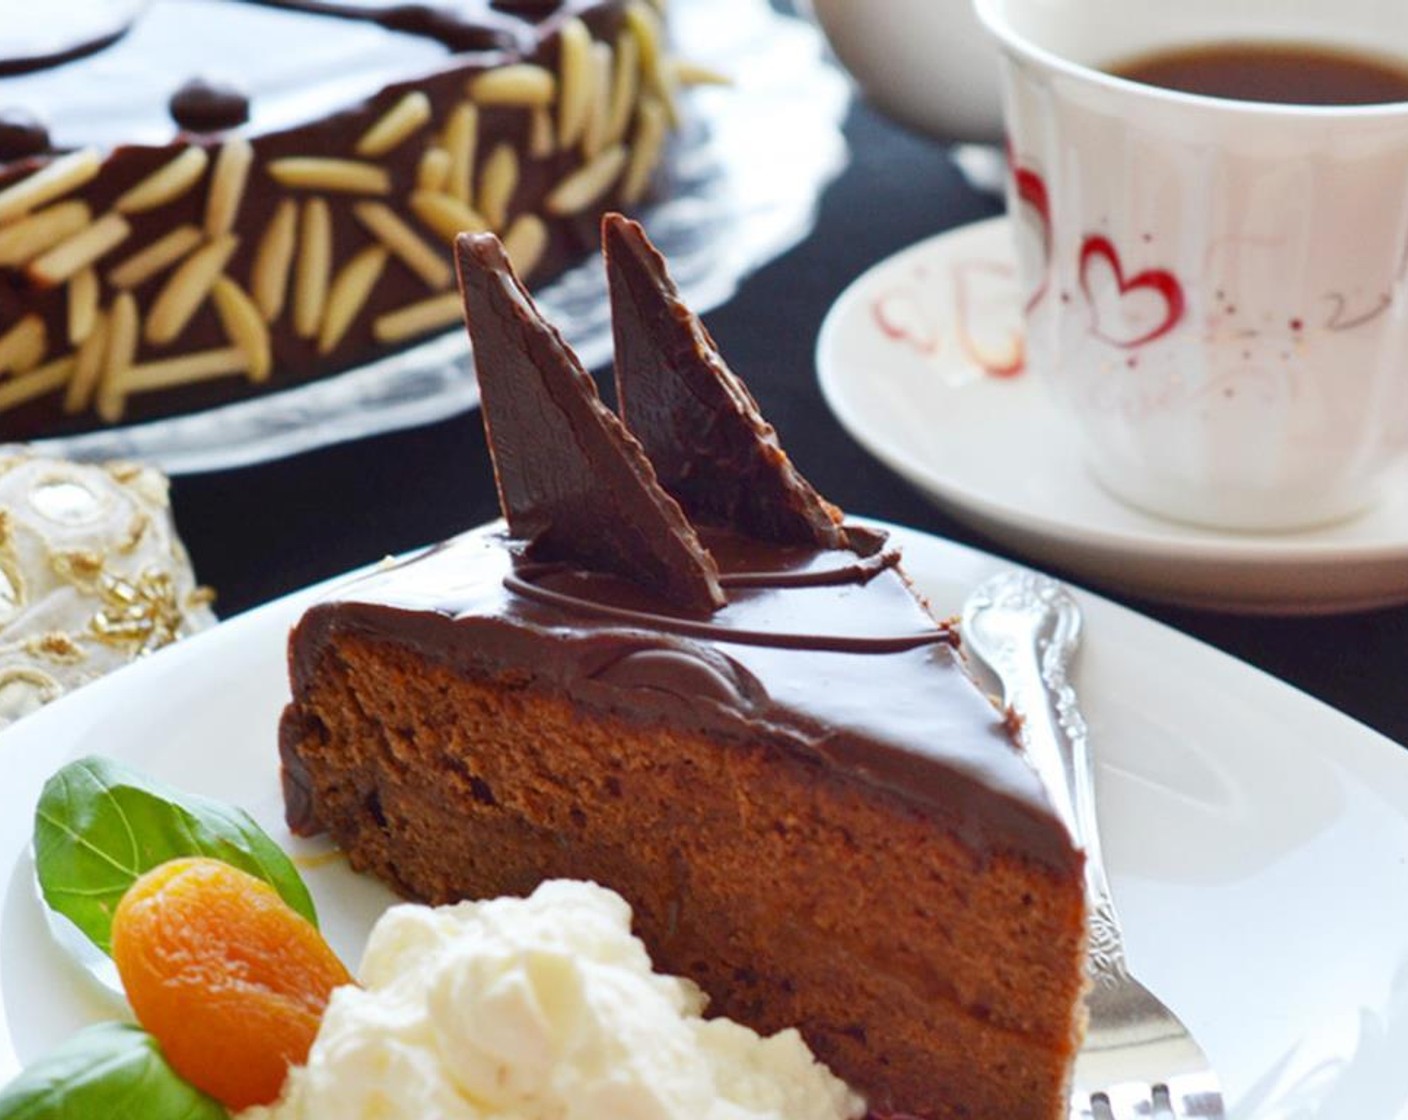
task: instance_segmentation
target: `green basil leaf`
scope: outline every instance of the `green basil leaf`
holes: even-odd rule
[[[311,896],[289,857],[245,812],[217,801],[180,792],[110,759],[90,757],[66,765],[46,783],[35,812],[34,851],[38,879],[47,905],[71,920],[100,949],[110,954],[111,919],[125,891],[143,873],[175,857],[205,856],[220,859],[269,883],[292,908],[316,925],[316,914]]]
[[[229,1120],[226,1109],[180,1077],[167,1062],[154,1038],[136,1026],[119,1023],[105,1023],[87,1028],[26,1069],[0,1091],[0,1120],[92,1120],[96,1117],[140,1117],[144,1120]]]

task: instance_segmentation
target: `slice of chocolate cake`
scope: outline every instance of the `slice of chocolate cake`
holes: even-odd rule
[[[593,878],[630,899],[639,931],[662,967],[697,980],[714,1009],[766,1032],[796,1025],[821,1059],[866,1096],[874,1115],[1054,1120],[1065,1115],[1067,1074],[1078,1042],[1085,945],[1082,859],[999,713],[964,673],[952,629],[933,620],[881,534],[839,522],[782,455],[771,429],[683,306],[639,230],[610,220],[607,239],[628,421],[642,423],[644,448],[598,399],[593,383],[534,307],[491,236],[460,240],[462,284],[507,526],[481,529],[344,588],[306,613],[290,639],[292,695],[280,732],[288,819],[297,832],[329,831],[354,863],[409,896],[434,902],[530,891],[545,877]],[[711,419],[712,441],[667,445],[681,414]]]

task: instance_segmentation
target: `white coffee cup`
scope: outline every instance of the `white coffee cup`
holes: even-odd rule
[[[1331,45],[1408,61],[1408,17],[1397,0],[978,0],[976,12],[1003,48],[1004,106],[1012,168],[1008,194],[1027,306],[1029,364],[1081,431],[1093,473],[1114,494],[1157,515],[1224,528],[1281,531],[1345,518],[1369,506],[1408,451],[1408,104],[1314,107],[1234,101],[1187,94],[1115,78],[1101,69],[1164,49],[1230,41]]]

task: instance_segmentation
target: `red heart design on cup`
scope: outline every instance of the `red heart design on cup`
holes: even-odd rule
[[[1042,258],[1040,282],[1025,303],[1025,311],[1029,313],[1038,306],[1046,294],[1049,286],[1052,239],[1052,227],[1049,195],[1044,179],[1035,171],[1016,162],[1009,149],[1009,159],[1016,198],[1035,220]]]
[[[1115,346],[1129,350],[1151,342],[1172,330],[1183,319],[1186,299],[1181,285],[1172,273],[1164,269],[1148,269],[1126,280],[1118,253],[1109,239],[1101,235],[1086,236],[1080,255],[1080,285],[1091,311],[1092,333]],[[1092,274],[1101,264],[1110,273],[1113,290],[1102,293],[1092,291]],[[1131,310],[1134,300],[1139,300],[1143,306]],[[1152,314],[1139,315],[1136,311],[1148,309]],[[1152,296],[1153,304],[1146,298]]]

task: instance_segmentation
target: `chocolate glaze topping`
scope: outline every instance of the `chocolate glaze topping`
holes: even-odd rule
[[[364,74],[362,94],[369,97],[394,78],[441,67],[456,54],[532,53],[566,15],[585,6],[581,0],[494,4],[487,0],[450,0],[429,3],[349,0],[39,0],[34,20],[0,19],[0,105],[26,106],[48,121],[55,148],[169,140],[169,119],[192,131],[215,131],[249,121],[261,132],[300,123],[343,106]],[[236,122],[225,102],[218,120],[187,124],[175,102],[192,72],[230,77],[246,102],[245,116]]]
[[[564,692],[585,709],[630,721],[691,728],[726,742],[767,740],[812,758],[823,778],[869,786],[957,830],[976,851],[1012,846],[1053,867],[1069,871],[1077,857],[1034,772],[1011,744],[1002,716],[969,680],[952,645],[952,631],[934,623],[894,563],[875,565],[852,551],[770,545],[721,530],[703,530],[702,538],[718,561],[728,601],[704,623],[629,580],[563,565],[549,573],[528,566],[502,527],[487,527],[451,541],[401,566],[365,578],[307,613],[291,646],[293,691],[298,697],[339,635],[353,633],[391,640],[434,662],[475,675],[507,675],[528,687]],[[318,827],[295,753],[284,752],[290,824],[306,833]],[[520,593],[524,582],[556,591],[551,597]]]
[[[338,111],[400,78],[442,69],[451,58],[443,44],[433,38],[390,32],[370,19],[346,20],[237,0],[154,0],[135,14],[125,32],[80,60],[0,77],[0,104],[22,105],[46,120],[56,150],[96,145],[107,149],[132,144],[165,144],[173,138],[172,97],[195,74],[233,83],[247,99],[251,136],[305,124]]]
[[[833,548],[844,545],[839,512],[823,500],[791,464],[742,381],[730,370],[698,317],[684,304],[663,260],[636,222],[611,213],[603,219],[603,238],[611,295],[617,393],[625,426],[641,441],[665,488],[696,522],[731,525],[763,539]]]
[[[523,31],[516,19],[499,16],[497,12],[540,21],[563,7],[562,0],[493,0],[460,0],[443,3],[400,3],[383,0],[221,0],[225,6],[260,6],[320,17],[358,21],[436,41],[454,53],[509,49],[523,45]],[[44,0],[33,19],[9,16],[0,26],[0,77],[53,69],[106,50],[130,32],[139,22],[152,0]],[[201,34],[194,12],[187,15],[193,37]]]

